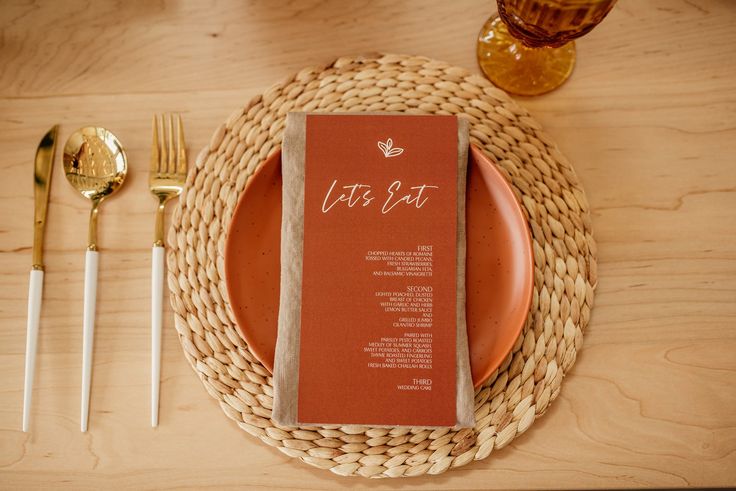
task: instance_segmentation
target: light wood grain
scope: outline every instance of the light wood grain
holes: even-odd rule
[[[181,354],[169,308],[164,327],[160,428],[153,430],[148,425],[150,251],[155,201],[148,195],[146,181],[152,112],[182,111],[192,155],[205,145],[215,127],[248,98],[303,66],[327,62],[336,56],[376,50],[420,54],[474,68],[474,36],[494,7],[491,1],[316,2],[3,2],[0,12],[0,430],[0,488],[210,488],[241,487],[327,489],[360,487],[436,489],[736,486],[736,29],[736,4],[723,0],[622,0],[602,25],[578,43],[579,63],[569,83],[550,95],[522,101],[576,166],[592,206],[599,249],[599,288],[583,351],[552,408],[529,432],[486,460],[437,477],[381,482],[341,478],[294,461],[239,430],[207,395]],[[47,266],[31,433],[20,432],[27,286],[32,234],[32,157],[40,136],[56,121],[62,124],[61,143],[76,127],[93,122],[114,130],[127,148],[132,171],[122,192],[101,207],[99,294],[90,433],[79,433],[82,289],[87,203],[66,184],[58,159],[54,174],[46,242]]]

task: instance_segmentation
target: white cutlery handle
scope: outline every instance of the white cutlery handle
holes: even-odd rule
[[[30,273],[28,302],[27,335],[25,366],[25,373],[22,430],[27,433],[29,427],[33,385],[35,370],[35,364],[40,316],[44,271],[34,269]]]
[[[85,261],[84,309],[83,322],[83,354],[82,377],[81,414],[81,431],[86,433],[88,426],[92,363],[94,332],[96,298],[97,288],[98,264],[98,251],[87,250]]]
[[[161,352],[162,319],[163,297],[164,255],[165,251],[164,247],[158,246],[153,246],[152,251],[151,314],[151,364],[152,368],[151,377],[151,427],[158,427],[159,400],[160,378]]]

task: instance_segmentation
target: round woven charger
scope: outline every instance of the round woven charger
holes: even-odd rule
[[[526,431],[558,395],[564,374],[572,367],[590,316],[596,279],[595,249],[587,201],[572,166],[534,119],[508,96],[480,76],[442,62],[420,57],[393,55],[340,58],[329,65],[305,69],[249,101],[217,129],[190,172],[169,232],[168,280],[178,333],[185,355],[210,395],[218,400],[223,411],[244,430],[286,454],[340,475],[359,475],[369,477],[397,477],[439,473],[484,458]],[[261,163],[280,146],[286,114],[291,111],[385,111],[415,113],[453,114],[470,121],[470,141],[487,151],[512,187],[528,219],[533,239],[535,287],[529,317],[509,356],[475,395],[476,426],[472,429],[376,428],[359,426],[281,427],[271,419],[273,397],[272,378],[239,335],[229,304],[224,276],[224,243],[233,211],[249,179]]]

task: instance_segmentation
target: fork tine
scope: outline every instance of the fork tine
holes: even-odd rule
[[[168,158],[167,173],[172,174],[176,173],[176,164],[175,162],[176,158],[174,145],[173,124],[173,115],[169,113],[168,118],[167,134],[168,146]]]
[[[167,165],[168,155],[166,141],[166,134],[165,129],[164,116],[162,115],[157,118],[158,122],[159,132],[161,136],[160,149],[160,153],[157,172],[160,174],[167,172],[166,165]]]
[[[177,148],[177,168],[176,172],[179,174],[186,174],[187,170],[187,163],[186,146],[185,142],[183,126],[181,116],[180,114],[177,114],[177,140],[176,144]]]
[[[152,133],[153,137],[151,155],[150,168],[149,172],[152,177],[157,173],[159,165],[159,152],[158,129],[158,123],[156,115],[154,113],[152,120]]]

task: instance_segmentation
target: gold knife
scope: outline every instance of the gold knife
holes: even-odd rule
[[[34,234],[32,258],[33,262],[30,275],[28,307],[26,354],[25,365],[24,402],[22,428],[24,432],[28,432],[30,420],[30,412],[34,374],[43,285],[44,270],[43,261],[43,241],[50,187],[51,174],[53,166],[58,129],[58,125],[54,125],[44,136],[38,146],[35,158],[34,171],[34,197],[35,201],[34,222]]]

